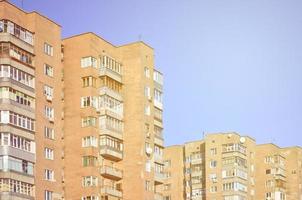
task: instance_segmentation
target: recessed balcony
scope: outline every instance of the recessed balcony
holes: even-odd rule
[[[100,148],[100,154],[105,158],[116,161],[119,161],[123,159],[123,154],[122,150],[117,149],[107,145],[101,145]]]
[[[100,170],[101,175],[106,178],[117,181],[118,180],[122,179],[123,174],[122,170],[109,166],[102,166]]]
[[[123,194],[122,196],[122,191],[116,188],[117,187],[109,186],[101,186],[101,195],[104,196],[111,196],[115,197],[122,198]]]

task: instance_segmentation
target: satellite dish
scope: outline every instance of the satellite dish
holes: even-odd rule
[[[245,143],[246,139],[245,137],[241,137],[240,140],[241,143]]]

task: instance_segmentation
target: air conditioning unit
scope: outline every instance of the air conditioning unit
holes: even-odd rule
[[[149,156],[151,154],[153,150],[152,149],[151,147],[148,147],[146,148],[146,152]]]

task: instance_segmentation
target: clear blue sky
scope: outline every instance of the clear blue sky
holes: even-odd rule
[[[138,40],[140,35],[143,40],[155,48],[156,58],[156,66],[165,74],[164,99],[165,108],[164,119],[166,144],[169,145],[202,138],[202,132],[234,131],[252,136],[259,143],[273,142],[281,146],[302,145],[302,0],[296,0],[149,0],[24,0],[24,9],[28,11],[37,10],[63,26],[63,37],[90,31],[94,32],[116,45],[132,42]],[[13,0],[17,5],[21,6],[21,0]]]

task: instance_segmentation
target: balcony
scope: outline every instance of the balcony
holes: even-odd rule
[[[104,66],[101,66],[99,72],[99,76],[107,76],[121,83],[122,83],[122,74],[119,72],[113,70]]]
[[[101,106],[103,107],[99,107],[96,109],[99,114],[102,115],[108,115],[113,117],[119,120],[122,120],[123,118],[123,111],[122,109],[118,110],[111,108],[107,106]]]
[[[155,134],[154,139],[154,143],[158,145],[163,147],[164,145],[164,138],[163,140],[162,136]]]
[[[34,51],[33,46],[20,39],[13,35],[9,33],[0,33],[1,42],[5,42],[12,43],[28,52],[32,54],[34,54]]]
[[[115,161],[119,161],[123,159],[123,152],[120,150],[107,145],[101,145],[100,148],[100,154],[105,158]]]
[[[106,86],[102,86],[100,89],[100,93],[99,94],[100,96],[105,95],[107,95],[116,99],[120,101],[122,101],[122,95],[118,92],[113,90]]]
[[[122,170],[112,167],[108,166],[102,166],[100,170],[101,175],[106,178],[117,181],[118,180],[122,179],[123,174]]]
[[[122,198],[122,191],[116,188],[117,187],[109,186],[101,186],[101,195],[104,196],[111,196],[115,197]]]
[[[154,196],[154,200],[163,200],[163,195],[160,193],[155,193]]]
[[[193,158],[195,159],[191,159],[191,164],[202,164],[203,160],[202,158]]]
[[[158,101],[155,99],[154,100],[154,106],[160,109],[161,111],[163,109],[163,105],[162,102]]]
[[[158,185],[163,184],[165,178],[163,173],[161,172],[155,172],[154,175],[154,181],[155,185]]]
[[[100,135],[105,135],[113,137],[118,139],[123,140],[123,131],[122,129],[118,129],[111,127],[109,123],[105,123],[104,125],[100,125]]]
[[[154,162],[163,164],[163,156],[156,153],[153,154],[154,158]]]

